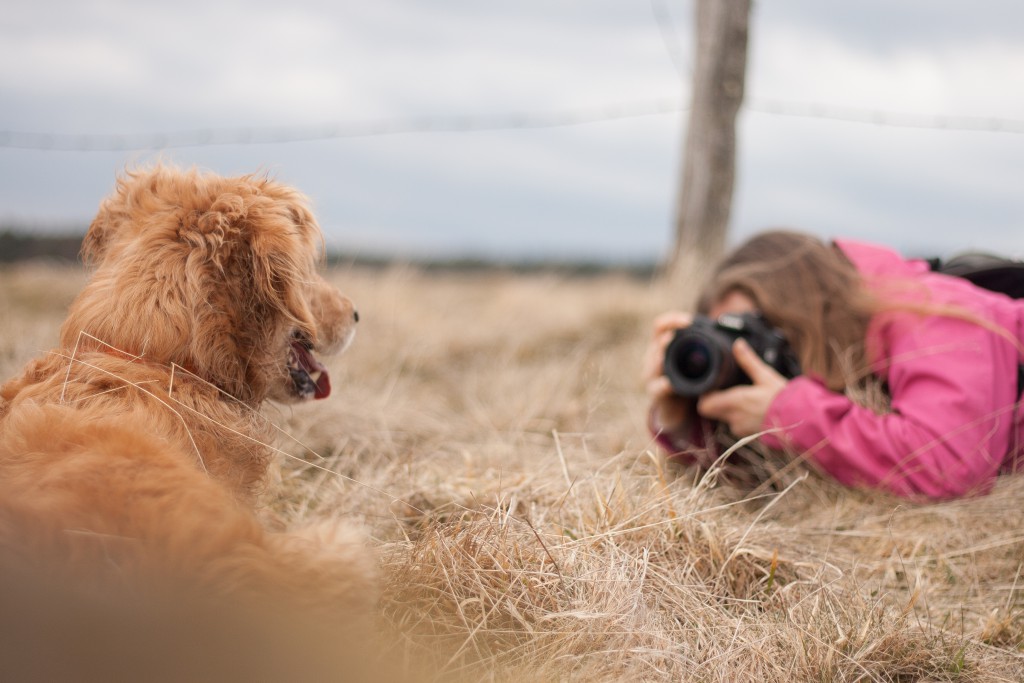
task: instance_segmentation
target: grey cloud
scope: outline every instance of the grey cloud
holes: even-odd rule
[[[438,0],[200,2],[184,0],[170,4],[95,2],[14,3],[0,28],[0,130],[147,133],[213,128],[282,126],[422,116],[561,111],[685,95],[686,85],[674,69],[649,3],[630,0],[596,3],[544,0],[503,3]],[[332,245],[412,251],[655,257],[668,246],[684,115],[675,113],[547,130],[426,134],[265,145],[183,148],[166,151],[164,157],[230,174],[266,169],[311,195]],[[790,224],[816,231],[947,248],[968,240],[1024,250],[1012,227],[1024,219],[1024,200],[1013,182],[1024,175],[1024,136],[898,130],[816,120],[779,119],[749,111],[742,116],[735,236],[771,225]],[[935,68],[927,102],[980,100],[979,93],[999,93],[977,115],[1024,116],[1024,95],[976,71],[987,59],[1024,60],[1016,34],[1024,22],[1024,6],[1015,1],[822,3],[811,0],[766,0],[755,5],[749,92],[770,100],[783,85],[794,84],[783,96],[793,98],[827,80],[858,105],[878,108],[910,85],[885,72],[886,59],[916,51],[948,61],[974,46],[997,44],[1007,48],[970,64],[971,92],[957,94],[965,75]],[[120,168],[160,156],[154,152],[86,153],[0,150],[0,220],[87,222]],[[838,68],[852,63],[856,78],[815,67],[813,55],[799,74],[772,72],[778,36],[825,45]],[[672,18],[665,34],[689,55],[692,2],[665,2]],[[786,70],[802,58],[786,53]],[[992,72],[1020,71],[1004,63]]]

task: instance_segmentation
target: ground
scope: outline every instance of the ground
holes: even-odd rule
[[[651,318],[686,296],[657,279],[609,273],[584,277],[538,272],[428,272],[409,266],[366,268],[341,265],[329,277],[356,302],[361,318],[357,339],[347,354],[329,361],[335,393],[326,401],[266,413],[282,428],[280,466],[263,501],[264,511],[293,524],[341,515],[365,527],[382,569],[381,623],[396,654],[442,680],[719,681],[1014,681],[1024,679],[1024,583],[1024,477],[1004,479],[986,498],[923,505],[841,488],[798,464],[781,472],[774,487],[752,488],[664,463],[646,430],[646,405],[639,374]],[[52,347],[63,311],[85,276],[71,267],[20,265],[0,269],[0,378],[12,376],[29,358]]]

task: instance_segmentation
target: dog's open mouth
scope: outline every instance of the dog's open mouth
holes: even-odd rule
[[[292,339],[290,346],[287,364],[288,370],[292,380],[295,393],[299,399],[322,399],[329,396],[331,389],[329,374],[327,370],[312,354],[308,346],[300,340]]]

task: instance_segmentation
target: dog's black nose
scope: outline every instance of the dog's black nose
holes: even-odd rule
[[[353,311],[353,317],[355,322],[357,323],[359,322],[360,318],[358,311],[354,310]]]

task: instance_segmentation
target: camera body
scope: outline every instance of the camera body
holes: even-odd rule
[[[696,397],[711,391],[724,389],[740,384],[750,384],[751,380],[735,361],[732,350],[733,343],[741,338],[747,341],[759,357],[785,377],[790,378],[800,374],[799,362],[780,330],[771,326],[757,313],[725,314],[714,320],[704,316],[696,316],[689,327],[679,330],[666,349],[663,370],[677,396]]]

